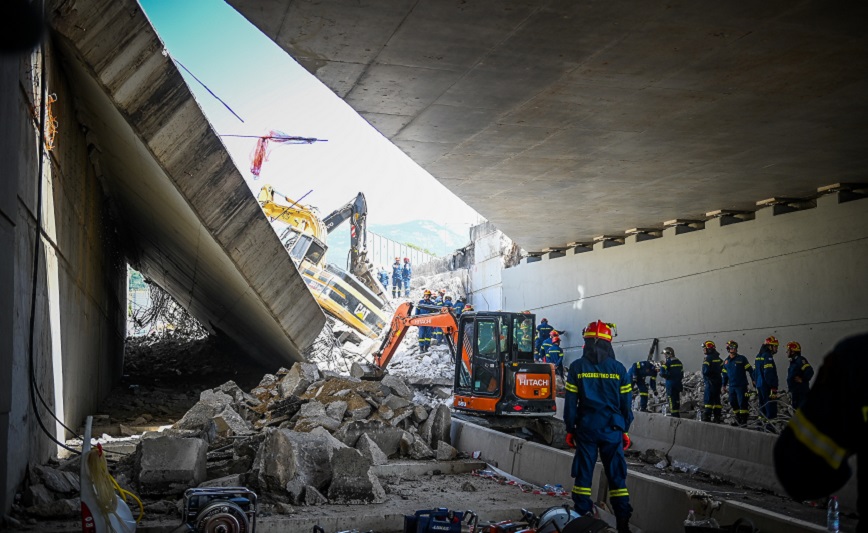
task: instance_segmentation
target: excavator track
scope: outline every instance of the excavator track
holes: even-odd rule
[[[562,420],[553,416],[537,417],[493,416],[479,416],[460,411],[452,411],[452,417],[473,423],[482,427],[505,433],[512,433],[525,429],[532,433],[535,440],[543,444],[557,448],[565,448],[566,429]]]

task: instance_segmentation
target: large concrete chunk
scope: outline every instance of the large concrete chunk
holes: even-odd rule
[[[291,395],[297,396],[303,394],[309,386],[321,378],[321,375],[316,365],[311,363],[295,363],[286,375],[280,381],[279,386],[279,390],[281,397],[285,398]]]
[[[402,398],[409,400],[412,400],[414,396],[413,390],[409,387],[404,379],[400,377],[392,375],[386,375],[381,382],[384,386],[389,388],[391,392]]]
[[[387,456],[392,456],[398,452],[400,441],[403,431],[399,429],[387,425],[380,421],[374,420],[367,421],[354,421],[346,423],[335,433],[335,437],[348,446],[354,447],[362,434],[366,434],[370,439],[374,441]]]
[[[430,415],[421,428],[421,433],[422,437],[431,447],[436,449],[439,441],[450,443],[451,413],[450,408],[444,405],[439,405]]]
[[[319,490],[325,489],[331,481],[333,472],[331,465],[332,456],[335,450],[333,443],[323,436],[309,433],[300,433],[286,429],[278,430],[269,429],[257,456],[255,469],[259,474],[260,489],[286,493],[293,504],[302,504],[305,488],[308,484]]]
[[[358,450],[347,448],[335,451],[332,461],[332,466],[334,470],[334,476],[328,491],[328,499],[335,503],[357,504],[372,503],[380,503],[385,501],[385,492],[376,476],[371,469],[371,462]]]
[[[191,438],[158,437],[142,440],[138,453],[138,479],[142,492],[146,494],[182,494],[187,488],[197,486],[206,479],[206,466],[207,444],[204,440]]]
[[[386,455],[372,439],[365,434],[363,434],[359,439],[356,445],[356,449],[360,451],[373,465],[382,465],[388,463],[388,458]]]

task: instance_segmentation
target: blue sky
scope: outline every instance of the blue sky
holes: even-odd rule
[[[172,57],[182,63],[243,119],[243,124],[186,73],[182,71],[199,103],[219,135],[263,135],[273,129],[292,135],[321,138],[329,141],[307,145],[274,145],[259,179],[255,181],[249,169],[255,139],[223,138],[226,146],[254,193],[266,182],[294,200],[313,190],[301,203],[315,205],[323,216],[353,198],[359,190],[365,193],[369,208],[369,224],[392,224],[418,219],[432,219],[462,233],[472,224],[482,220],[479,215],[384,138],[339,98],[222,0],[139,0]]]

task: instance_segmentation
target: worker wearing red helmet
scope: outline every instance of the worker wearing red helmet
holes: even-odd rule
[[[392,265],[392,297],[397,298],[401,296],[401,289],[403,285],[402,271],[402,267],[399,257],[395,257],[395,261]]]
[[[810,381],[814,374],[814,371],[808,360],[801,355],[801,347],[798,342],[792,341],[786,345],[787,354],[790,362],[788,370],[787,381],[788,390],[790,391],[792,402],[792,407],[796,409],[800,408],[805,402],[809,388]]]
[[[402,278],[402,283],[405,291],[404,296],[409,298],[410,294],[410,285],[412,273],[412,269],[409,257],[404,257],[403,264],[401,272]]]
[[[778,378],[774,355],[778,350],[779,343],[775,336],[770,336],[765,339],[755,360],[754,370],[761,417],[771,421],[777,417],[777,401]],[[774,431],[771,426],[767,424],[766,429]]]
[[[708,340],[701,344],[705,357],[702,368],[702,374],[704,381],[704,409],[702,415],[702,421],[718,423],[722,422],[722,402],[721,397],[723,361],[716,349],[715,342]]]
[[[563,376],[563,358],[564,354],[563,350],[560,346],[560,338],[553,329],[549,339],[550,345],[546,349],[545,362],[554,365],[558,375]]]
[[[591,487],[596,460],[599,453],[609,484],[609,499],[617,521],[617,532],[629,533],[629,520],[632,513],[626,482],[627,469],[624,454],[624,443],[629,443],[628,431],[633,418],[631,407],[632,389],[625,367],[616,360],[611,343],[615,326],[599,321],[588,324],[583,333],[584,339],[583,356],[572,362],[567,372],[565,389],[564,419],[567,432],[566,443],[576,450],[571,474],[575,479],[572,495],[576,511],[582,515],[593,512],[593,501],[591,495]]]
[[[433,327],[429,326],[418,326],[418,339],[420,352],[424,353],[428,351],[431,344]],[[433,306],[432,296],[432,292],[427,289],[423,291],[423,298],[419,301],[414,315],[420,315],[432,313],[431,307]]]

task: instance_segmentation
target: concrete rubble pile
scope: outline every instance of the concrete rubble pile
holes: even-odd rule
[[[414,392],[404,379],[387,374],[381,381],[364,381],[327,372],[323,373],[312,363],[297,363],[292,368],[267,375],[251,392],[244,392],[232,381],[201,393],[199,402],[168,430],[143,434],[129,474],[133,487],[145,496],[181,495],[186,488],[198,486],[246,486],[260,493],[264,502],[273,504],[278,511],[289,512],[292,505],[316,505],[329,502],[351,504],[383,502],[387,493],[371,468],[386,463],[391,459],[452,460],[459,454],[450,444],[451,413],[446,405],[430,409],[413,402]]]

